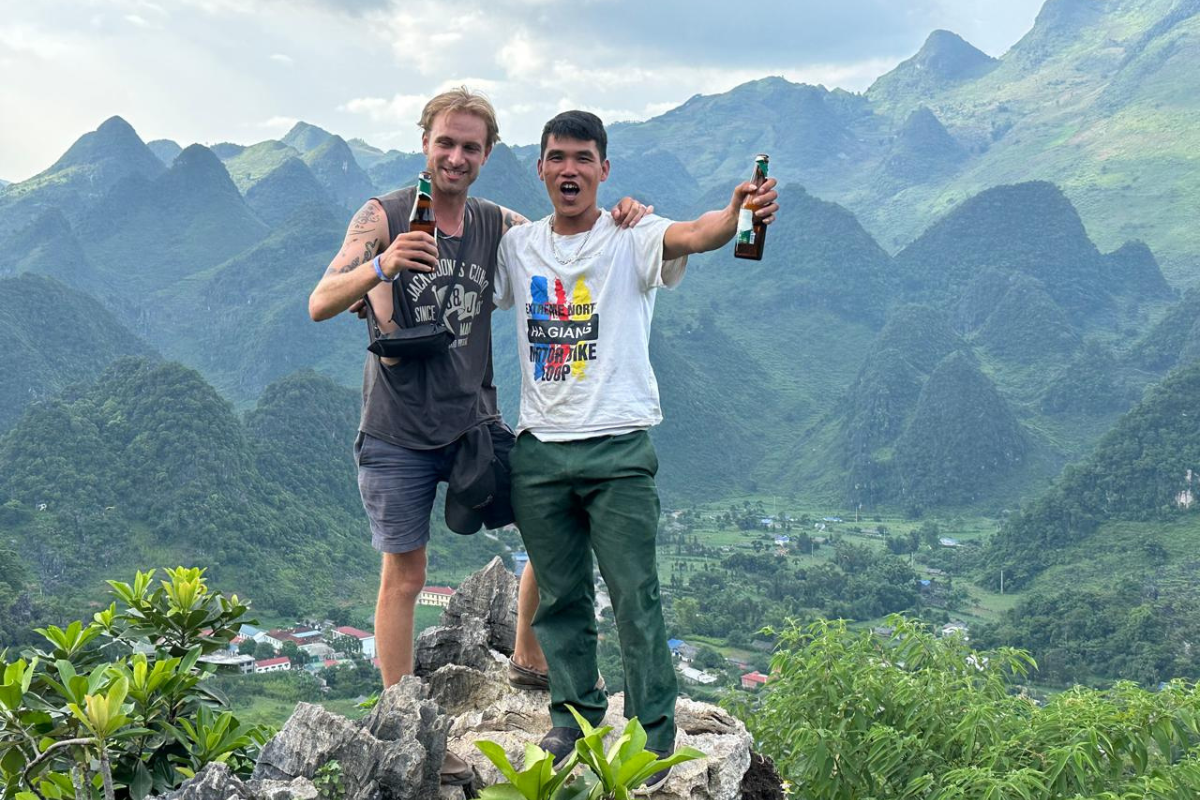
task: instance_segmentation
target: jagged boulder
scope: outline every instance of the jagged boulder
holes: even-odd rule
[[[445,666],[454,664],[477,670],[484,669],[492,659],[487,643],[488,633],[483,621],[477,618],[471,617],[464,619],[459,626],[438,626],[426,629],[419,637],[414,650],[414,670],[417,675],[424,677]]]
[[[498,657],[485,672],[453,665],[441,668],[429,677],[431,696],[453,720],[449,730],[447,747],[474,765],[485,785],[503,780],[496,769],[477,749],[473,742],[485,738],[503,746],[511,761],[520,764],[526,743],[537,742],[551,726],[548,710],[549,696],[546,692],[513,689],[506,681],[502,658]],[[655,797],[664,800],[738,800],[742,795],[742,782],[751,761],[751,738],[743,724],[720,708],[681,698],[676,706],[677,747],[692,746],[707,754],[705,759],[676,766],[666,786]],[[611,695],[605,723],[614,727],[614,738],[624,726],[624,694]]]
[[[441,625],[452,627],[462,624],[465,619],[474,618],[482,620],[487,631],[489,647],[507,655],[512,655],[516,633],[518,580],[504,565],[500,557],[495,557],[488,565],[465,580],[451,599],[441,618]]]
[[[507,656],[512,654],[515,640],[517,609],[517,580],[497,556],[483,569],[468,577],[451,599],[440,620],[441,624],[423,631],[418,638],[414,652],[414,668],[417,675],[426,676],[451,663],[483,671],[492,661],[489,651],[494,650]]]
[[[174,791],[163,796],[169,800],[250,800],[253,796],[247,786],[236,776],[232,773],[227,764],[218,762],[211,762],[204,767],[191,779]]]
[[[378,705],[364,721],[354,722],[314,705],[301,703],[280,732],[263,750],[253,775],[255,779],[290,781],[299,777],[311,779],[322,766],[335,760],[340,764],[345,800],[384,798],[391,800],[422,800],[438,793],[438,775],[444,755],[446,731],[449,721],[425,695],[425,688],[418,678],[408,677],[385,691]]]

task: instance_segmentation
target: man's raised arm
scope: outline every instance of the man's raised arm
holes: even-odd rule
[[[350,223],[341,249],[330,263],[309,299],[309,313],[314,322],[329,319],[346,310],[382,281],[372,260],[379,255],[379,269],[387,279],[394,279],[402,269],[431,272],[437,265],[437,245],[433,237],[423,232],[409,232],[401,235],[389,244],[389,229],[385,213],[379,202],[373,199],[366,202]]]
[[[748,181],[738,185],[734,190],[730,203],[725,208],[707,212],[695,220],[673,223],[667,228],[663,240],[663,259],[669,261],[693,254],[714,250],[728,243],[736,233],[738,216],[744,202],[749,197],[754,196],[760,207],[755,212],[756,217],[768,224],[774,221],[778,209],[775,179],[768,179],[756,188],[753,182]]]

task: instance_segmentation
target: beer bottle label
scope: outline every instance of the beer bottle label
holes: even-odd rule
[[[764,159],[756,159],[756,165],[758,170],[761,174],[764,180],[768,177],[768,162]]]
[[[746,208],[742,208],[739,213],[737,226],[736,241],[739,244],[754,245],[753,210]]]
[[[417,192],[431,198],[431,182],[423,177],[418,177]]]

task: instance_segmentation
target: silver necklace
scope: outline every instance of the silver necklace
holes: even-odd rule
[[[566,258],[560,253],[555,239],[554,226],[555,216],[551,215],[549,227],[550,227],[552,252],[557,262],[562,266],[569,266],[578,260],[583,253],[588,243],[592,232],[596,227],[595,223],[587,232],[582,243],[572,256]]]
[[[457,231],[452,234],[444,234],[435,224],[435,233],[437,234],[437,238],[448,239],[461,235],[465,226],[465,222],[466,208],[460,218],[460,222]]]

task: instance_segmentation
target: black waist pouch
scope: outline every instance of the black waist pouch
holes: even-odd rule
[[[387,334],[379,333],[367,346],[368,351],[382,357],[411,360],[422,360],[447,353],[455,336],[444,323],[426,323],[413,328],[401,328]]]

